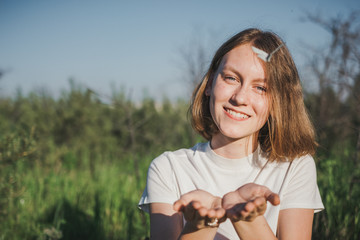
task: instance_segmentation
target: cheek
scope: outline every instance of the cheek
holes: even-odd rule
[[[214,103],[217,104],[221,103],[222,104],[229,101],[232,97],[234,93],[234,89],[231,87],[224,84],[218,84],[214,89],[213,93]]]
[[[218,73],[218,75],[216,79],[215,78],[212,84],[212,93],[216,99],[222,100],[224,98],[228,95],[230,94],[229,91],[233,91],[229,85],[224,82],[224,81]]]
[[[268,99],[261,99],[263,100],[254,102],[254,106],[256,106],[256,111],[258,115],[261,120],[262,123],[265,123],[269,116],[269,103]]]

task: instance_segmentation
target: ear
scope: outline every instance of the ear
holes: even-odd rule
[[[211,88],[208,84],[205,89],[205,96],[210,96],[211,94]]]
[[[210,96],[211,95],[212,85],[212,80],[209,80],[206,85],[205,92],[205,96]]]

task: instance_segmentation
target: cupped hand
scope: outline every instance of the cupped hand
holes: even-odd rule
[[[222,202],[222,206],[226,211],[226,215],[231,221],[236,222],[241,220],[246,221],[253,221],[256,217],[264,214],[267,206],[267,200],[274,206],[280,204],[280,199],[278,194],[274,193],[266,187],[264,186],[252,183],[250,183],[242,186],[236,190],[232,192],[230,192],[223,196]]]
[[[225,211],[221,206],[222,201],[220,197],[213,196],[213,195],[205,191],[201,190],[195,190],[181,196],[181,198],[175,202],[173,206],[174,210],[179,212],[183,212],[185,220],[190,224],[197,229],[201,229],[209,226],[207,223],[217,219],[217,223],[220,223],[226,220]],[[219,226],[216,223],[215,226]]]

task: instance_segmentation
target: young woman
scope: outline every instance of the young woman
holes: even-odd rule
[[[305,109],[300,82],[296,67],[283,41],[275,33],[261,31],[257,29],[248,29],[233,36],[218,49],[205,76],[194,92],[191,107],[193,128],[207,139],[208,143],[200,143],[189,149],[182,149],[172,152],[165,152],[152,162],[148,171],[147,185],[139,204],[140,208],[150,213],[152,239],[302,239],[311,239],[313,214],[323,208],[316,180],[316,170],[313,158],[316,146],[313,128]],[[267,200],[272,204],[267,207]]]

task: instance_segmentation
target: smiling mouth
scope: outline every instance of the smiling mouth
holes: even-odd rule
[[[245,119],[247,119],[251,116],[241,113],[225,108],[226,112],[230,115],[236,118]]]

